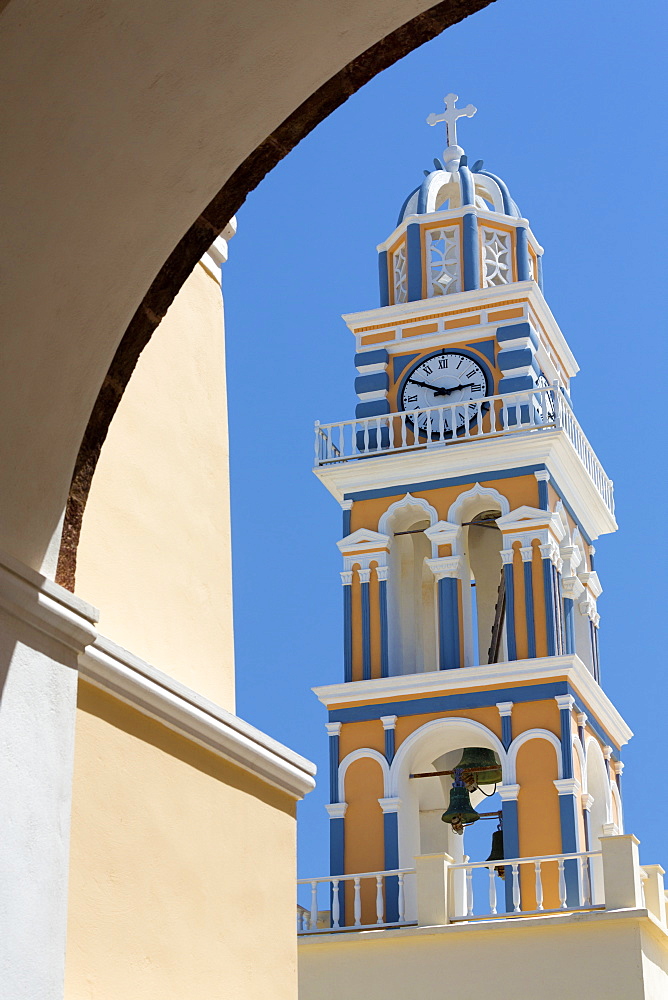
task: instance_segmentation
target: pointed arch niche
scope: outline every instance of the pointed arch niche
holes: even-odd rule
[[[462,610],[464,629],[464,665],[487,664],[490,660],[493,629],[503,570],[501,555],[503,536],[496,524],[496,519],[510,512],[509,500],[495,489],[476,483],[472,488],[460,494],[448,510],[448,522],[462,526],[458,539],[458,554],[463,555],[462,572]],[[491,658],[501,661],[508,659],[504,626],[501,632],[497,653]]]
[[[432,556],[434,547],[423,531],[434,524],[438,518],[437,512],[426,500],[407,494],[403,499],[392,504],[380,518],[378,531],[390,537],[388,588],[388,667],[390,675],[418,673],[437,670],[437,617],[434,578],[425,561]]]

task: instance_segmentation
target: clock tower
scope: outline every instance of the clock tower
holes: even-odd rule
[[[342,507],[343,670],[341,683],[314,689],[328,711],[330,874],[299,881],[300,1000],[401,1000],[423,995],[557,1000],[582,993],[592,1000],[662,1000],[668,993],[668,932],[662,867],[639,863],[637,838],[623,830],[621,749],[633,734],[603,690],[598,645],[600,583],[595,566],[595,541],[616,529],[612,486],[574,413],[569,391],[579,366],[542,293],[542,248],[502,178],[467,158],[456,138],[457,119],[476,113],[449,94],[444,115],[430,115],[428,124],[446,123],[447,149],[401,207],[396,227],[379,248],[380,306],[344,317],[355,339],[357,410],[355,418],[316,427],[315,473]]]
[[[380,306],[343,317],[356,340],[356,419],[316,427],[316,474],[342,507],[343,683],[315,690],[329,711],[331,875],[410,869],[416,856],[444,852],[458,863],[467,857],[467,832],[442,820],[458,775],[455,769],[465,749],[484,750],[499,767],[495,789],[477,784],[473,773],[464,775],[472,809],[500,813],[504,858],[557,856],[597,849],[602,836],[623,832],[620,751],[632,734],[602,689],[598,644],[600,584],[594,558],[596,538],[616,530],[612,485],[577,419],[569,395],[578,364],[543,295],[543,249],[503,180],[478,161],[470,165],[455,135],[457,117],[476,113],[472,105],[460,112],[455,95],[447,95],[445,116],[430,116],[429,125],[446,120],[448,144],[443,157],[404,201],[395,229],[379,247]],[[583,896],[583,874],[576,862],[545,872],[542,907],[572,906]],[[536,890],[527,871],[505,879],[503,895],[510,910],[519,892],[523,911],[536,908]],[[416,898],[407,890],[400,905],[398,880],[384,888],[387,922],[415,916]],[[375,888],[361,888],[362,923],[375,921]],[[349,887],[339,900],[341,922],[354,920]],[[601,891],[593,866],[587,889],[596,900]]]

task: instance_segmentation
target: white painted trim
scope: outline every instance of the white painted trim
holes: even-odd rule
[[[499,712],[500,717],[511,717],[514,703],[511,701],[504,702],[499,702],[495,704]]]
[[[584,766],[585,782],[582,790],[593,792],[597,789],[589,787],[589,768],[598,770],[598,781],[594,778],[594,784],[599,784],[604,790],[605,823],[612,822],[612,795],[611,791],[613,784],[609,775],[604,752],[595,736],[590,735],[585,739],[584,758]]]
[[[78,652],[94,639],[97,633],[95,624],[99,618],[99,610],[4,552],[0,552],[0,608],[9,614],[69,648]]]
[[[520,748],[526,743],[534,739],[544,739],[553,746],[556,755],[558,779],[562,778],[562,766],[561,741],[556,735],[547,730],[536,728],[524,732],[515,738],[508,749],[507,758],[507,766],[508,770],[507,777],[504,773],[504,784],[514,784],[517,779],[516,771],[517,757]]]
[[[581,793],[581,784],[574,778],[561,778],[552,782],[557,790],[559,796],[566,795],[570,795],[579,796]]]
[[[570,498],[577,518],[590,538],[596,539],[599,535],[617,530],[617,524],[564,430],[547,428],[538,434],[520,433],[494,438],[465,441],[443,447],[426,448],[412,452],[400,452],[336,463],[314,469],[315,474],[339,503],[345,495],[367,490],[394,489],[399,496],[405,492],[406,485],[446,480],[464,475],[479,478],[481,468],[500,471],[534,465],[547,465],[554,480]]]
[[[420,726],[403,741],[396,753],[389,771],[390,796],[398,796],[400,791],[398,787],[406,759],[424,740],[438,730],[446,731],[463,726],[483,736],[484,742],[475,745],[490,746],[498,756],[503,770],[507,767],[507,757],[506,752],[499,738],[490,730],[482,724],[467,717],[459,716],[449,716],[445,718],[433,720]]]
[[[325,726],[328,737],[334,737],[339,735],[342,727],[342,723],[338,722],[326,722]]]
[[[454,555],[453,556],[425,559],[425,563],[430,570],[437,581],[444,578],[453,578],[458,579],[463,578],[463,573],[465,564],[463,555]]]
[[[348,806],[347,802],[339,802],[335,803],[329,803],[324,806],[328,814],[330,820],[343,819],[345,816]]]
[[[577,755],[581,771],[581,781],[583,792],[587,792],[587,783],[586,758],[585,751],[580,740],[579,735],[572,734],[572,747],[576,755]]]
[[[371,748],[362,747],[350,752],[340,763],[338,769],[338,796],[341,801],[345,801],[345,779],[346,773],[350,765],[356,761],[362,759],[371,759],[375,761],[380,765],[383,776],[383,785],[384,797],[389,796],[389,767],[386,759],[383,754]]]
[[[439,546],[449,544],[452,546],[452,551],[453,555],[461,553],[461,536],[462,530],[461,525],[448,522],[449,521],[440,520],[425,530],[425,534],[432,543]]]
[[[383,814],[394,813],[398,813],[402,804],[402,800],[397,797],[385,797],[378,800],[380,806],[382,810]]]
[[[298,799],[302,797],[315,786],[315,765],[239,718],[158,670],[104,637],[100,636],[79,657],[79,674],[90,683],[194,742]]]
[[[377,532],[364,528],[360,528],[337,542],[336,544],[342,555],[353,555],[364,552],[370,549],[376,549],[389,546],[390,540],[388,535]]]
[[[549,529],[559,542],[564,537],[564,528],[558,515],[554,513],[526,505],[521,505],[497,519],[496,524],[503,533],[518,532],[525,534],[527,532],[534,532],[541,529]]]
[[[516,783],[512,784],[508,783],[497,787],[497,791],[502,801],[517,801],[520,790],[520,785]]]
[[[459,494],[449,509],[447,517],[448,522],[457,524],[461,524],[461,519],[460,515],[463,508],[469,500],[479,498],[487,498],[496,502],[500,508],[502,516],[509,513],[510,509],[510,504],[506,497],[493,488],[486,488],[481,486],[477,481],[471,488]]]
[[[555,700],[560,711],[565,710],[572,711],[574,704],[574,700],[573,696],[569,694],[559,695],[555,696]]]
[[[384,731],[393,730],[396,728],[397,716],[395,715],[388,715],[386,716],[381,716],[380,720],[383,726]]]
[[[475,690],[481,687],[496,686],[506,688],[524,682],[544,683],[551,679],[566,679],[573,687],[587,707],[590,718],[595,718],[620,747],[626,744],[633,734],[615,707],[596,682],[583,662],[574,654],[460,668],[453,670],[401,675],[371,680],[349,682],[312,688],[314,693],[326,707],[360,702],[370,698],[390,701],[413,696],[429,696]]]
[[[610,786],[611,799],[615,801],[617,805],[619,820],[620,820],[619,825],[615,824],[611,819],[610,827],[614,828],[619,834],[623,834],[624,830],[624,820],[622,800],[619,790],[616,783],[611,783]]]

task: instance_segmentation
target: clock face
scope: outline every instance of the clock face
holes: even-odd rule
[[[403,411],[422,410],[431,407],[447,407],[442,413],[444,431],[449,432],[466,426],[478,411],[472,401],[482,399],[489,395],[487,377],[481,365],[467,356],[453,351],[443,351],[439,354],[425,359],[410,371],[401,393],[400,406]],[[427,431],[428,427],[436,433],[440,431],[441,414],[436,410],[431,414],[423,413],[417,414],[417,425],[420,430]],[[450,404],[465,404],[450,408]]]

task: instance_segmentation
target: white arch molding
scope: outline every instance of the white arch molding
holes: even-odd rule
[[[578,735],[572,735],[572,745],[574,753],[577,757],[580,765],[581,781],[581,789],[582,793],[588,793],[588,788],[586,762],[586,755],[581,741]]]
[[[461,524],[464,516],[464,510],[469,501],[480,498],[484,498],[500,508],[502,517],[510,512],[510,504],[507,498],[495,489],[490,487],[482,487],[478,482],[470,489],[460,494],[449,508],[447,520],[453,523]]]
[[[563,775],[561,745],[560,739],[553,733],[547,730],[535,728],[524,732],[515,738],[509,747],[507,756],[508,762],[508,776],[504,775],[504,784],[516,784],[516,772],[517,754],[522,746],[534,739],[543,739],[550,743],[555,751],[557,763],[557,778],[561,779]]]
[[[378,525],[378,531],[383,534],[389,535],[388,527],[391,519],[394,515],[403,509],[411,507],[422,510],[429,519],[431,527],[438,519],[438,515],[436,509],[425,500],[407,493],[402,499],[391,504],[381,516]]]
[[[596,832],[599,836],[603,825],[612,822],[612,786],[606,766],[604,757],[599,742],[592,736],[588,736],[585,742],[585,756],[586,791],[593,797],[594,801],[590,813],[592,821],[592,835],[594,835],[594,825],[601,828]]]
[[[432,742],[435,757],[454,749],[467,746],[480,746],[487,747],[495,751],[499,757],[504,775],[504,784],[511,783],[505,777],[505,769],[507,765],[507,754],[499,738],[490,730],[479,722],[463,717],[450,717],[431,721],[418,728],[402,743],[396,753],[389,771],[389,797],[405,798],[404,782],[407,781],[413,759],[419,750],[426,750]]]
[[[389,766],[385,756],[378,751],[371,748],[362,747],[350,752],[339,764],[338,773],[338,792],[339,802],[347,802],[345,794],[345,777],[349,766],[358,760],[365,759],[370,759],[375,761],[380,765],[383,777],[383,798],[390,797],[389,786]]]

